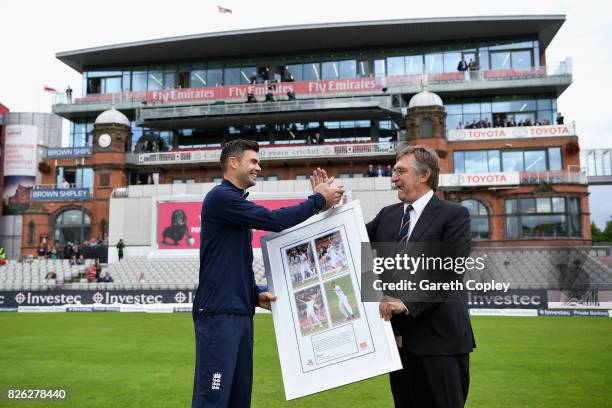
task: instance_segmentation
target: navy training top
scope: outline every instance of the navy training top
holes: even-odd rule
[[[258,302],[259,290],[256,286],[252,267],[253,257],[251,228],[262,230],[278,232],[298,224],[319,212],[326,203],[322,194],[316,193],[300,204],[271,211],[246,199],[245,192],[224,179],[221,184],[214,187],[204,199],[201,215],[201,234],[199,284],[194,300],[192,313],[194,321],[203,316],[223,314],[253,315]]]

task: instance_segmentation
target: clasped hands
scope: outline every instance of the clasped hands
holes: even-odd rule
[[[310,176],[310,180],[313,192],[322,194],[325,199],[325,204],[321,211],[327,210],[337,204],[342,200],[342,197],[346,190],[343,186],[335,187],[330,186],[334,182],[334,177],[328,177],[324,169],[318,168],[312,171],[314,173]]]

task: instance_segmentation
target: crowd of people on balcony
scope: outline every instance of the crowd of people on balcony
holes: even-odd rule
[[[366,176],[364,177],[391,177],[392,175],[392,166],[388,165],[384,168],[379,163],[375,168],[373,164],[369,164],[368,168],[364,175]]]
[[[482,118],[479,120],[474,119],[470,122],[465,123],[461,122],[457,125],[457,130],[464,129],[496,128],[509,127],[538,126],[547,126],[552,124],[547,117],[540,121],[533,121],[528,118],[516,122],[513,115],[494,115],[493,123],[487,118]],[[556,121],[558,125],[564,125],[564,117],[559,111],[557,114]]]

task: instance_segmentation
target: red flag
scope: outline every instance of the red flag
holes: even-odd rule
[[[46,92],[57,92],[57,90],[55,88],[45,85],[44,84],[43,89]]]
[[[221,13],[227,13],[232,14],[232,10],[230,9],[219,6],[218,7],[218,12]]]

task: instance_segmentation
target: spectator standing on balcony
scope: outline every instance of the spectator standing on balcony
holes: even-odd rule
[[[380,164],[378,164],[376,170],[376,177],[383,177],[385,175],[385,171]]]
[[[476,61],[474,61],[471,57],[469,62],[468,67],[470,74],[470,79],[478,79],[478,73],[479,67]]]
[[[322,144],[324,143],[324,139],[323,138],[319,132],[317,132],[315,133],[314,144]]]
[[[272,85],[268,85],[268,90],[265,97],[265,101],[268,102],[273,102],[274,100],[273,89]]]
[[[468,70],[468,65],[464,58],[465,57],[462,57],[458,64],[457,69],[460,72],[464,72]]]
[[[366,177],[374,177],[376,176],[376,172],[373,165],[371,164],[370,164],[366,173]]]
[[[387,167],[386,167],[384,176],[387,177],[391,177],[392,175],[392,167],[391,165],[387,165]]]
[[[47,255],[45,246],[42,243],[37,251],[37,254],[39,258],[42,258],[46,256]]]
[[[253,92],[249,92],[247,95],[247,103],[256,103],[257,101],[257,100]]]
[[[560,113],[562,112],[558,112],[557,114],[556,121],[558,125],[563,125],[564,123],[564,116]]]
[[[65,92],[66,92],[67,102],[70,103],[72,102],[72,90],[70,86],[68,86]]]
[[[124,255],[124,251],[125,245],[122,239],[120,239],[117,244],[116,246],[119,260],[120,261],[122,260]]]

